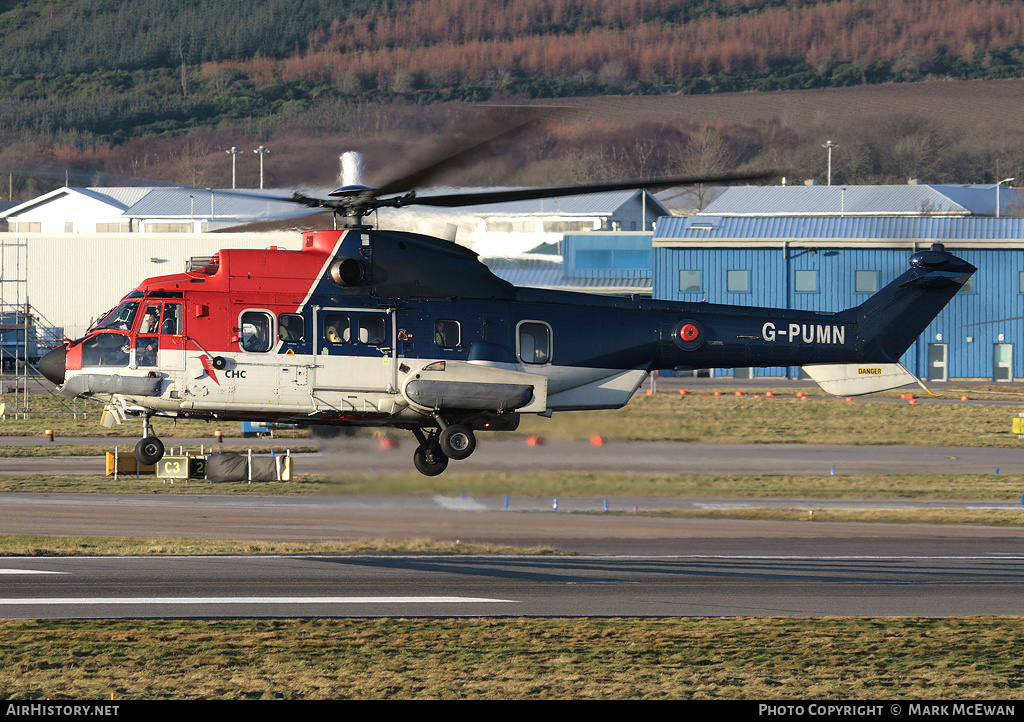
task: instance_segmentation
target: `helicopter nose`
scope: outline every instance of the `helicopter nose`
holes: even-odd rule
[[[38,366],[40,373],[51,382],[57,385],[61,385],[65,382],[66,362],[66,347],[63,345],[52,350],[40,359]]]

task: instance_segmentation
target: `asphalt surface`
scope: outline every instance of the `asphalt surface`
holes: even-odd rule
[[[1024,558],[961,556],[809,556],[718,555],[530,557],[518,556],[351,556],[21,559],[0,561],[0,616],[7,618],[118,617],[143,618],[410,616],[846,616],[956,616],[970,614],[1021,614],[1024,610]]]
[[[416,497],[175,494],[0,494],[0,533],[311,541],[414,538],[551,547],[569,556],[302,555],[264,557],[0,558],[0,618],[130,617],[185,618],[327,616],[699,616],[948,615],[1024,613],[1024,529],[962,525],[835,523],[753,521],[667,518],[632,513],[660,507],[782,506],[812,509],[828,506],[951,506],[953,501],[675,498],[522,498],[503,488],[498,476],[493,495]],[[471,459],[453,464],[448,472],[528,470],[611,470],[716,473],[829,474],[882,473],[1024,473],[1024,451],[927,447],[876,447],[651,443],[551,443],[536,447],[512,440],[485,442]],[[411,443],[389,452],[367,439],[332,442],[321,453],[297,455],[298,472],[411,470]],[[100,472],[96,457],[0,459],[0,472]],[[958,505],[1021,509],[1020,490],[1012,489],[1004,500],[954,502]]]

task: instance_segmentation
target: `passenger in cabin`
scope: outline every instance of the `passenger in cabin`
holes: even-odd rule
[[[278,337],[282,342],[289,343],[296,343],[304,340],[304,322],[301,316],[294,314],[281,314],[278,318]]]

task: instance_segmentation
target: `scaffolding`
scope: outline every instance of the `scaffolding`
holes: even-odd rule
[[[0,233],[0,401],[3,415],[18,417],[33,412],[30,408],[33,392],[53,392],[53,386],[39,373],[37,365],[41,357],[61,344],[64,336],[63,328],[55,326],[32,306],[28,297],[28,239],[16,235]],[[59,413],[85,414],[84,404],[59,397]],[[51,414],[53,404],[46,404]],[[37,408],[35,413],[43,413],[42,408]]]

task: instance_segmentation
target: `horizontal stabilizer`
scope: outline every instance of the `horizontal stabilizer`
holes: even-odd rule
[[[854,396],[887,390],[918,382],[917,378],[900,363],[882,363],[878,364],[862,363],[860,364],[814,364],[802,366],[803,370],[826,392],[838,396]]]

